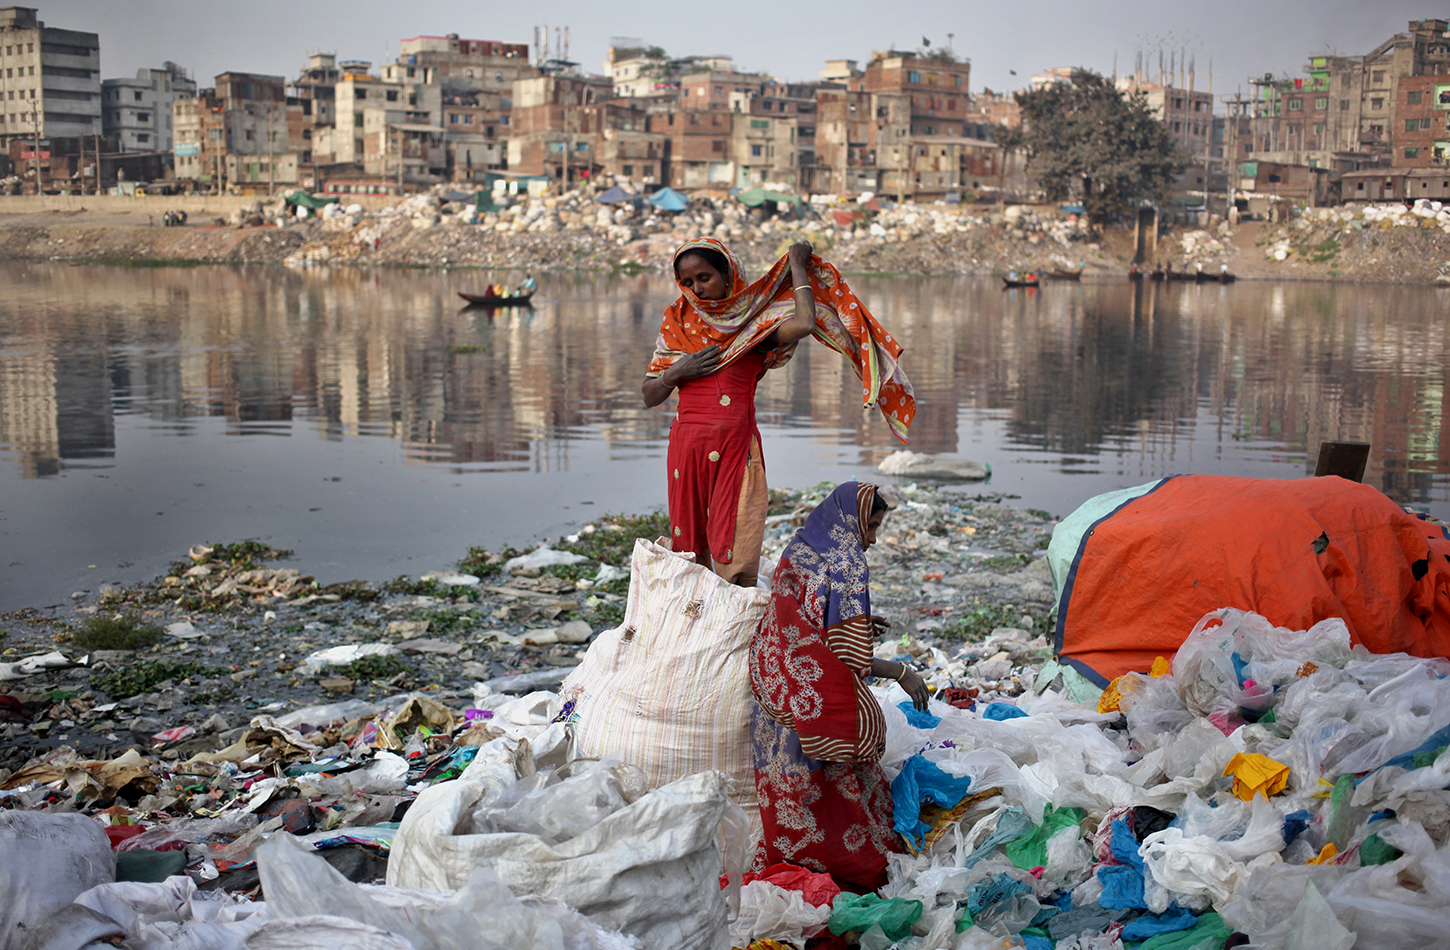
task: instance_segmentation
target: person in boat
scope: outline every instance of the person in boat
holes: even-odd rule
[[[672,550],[690,553],[724,579],[746,587],[756,583],[768,496],[760,437],[754,413],[755,389],[764,372],[786,363],[800,341],[813,334],[850,358],[864,389],[863,403],[878,405],[892,430],[903,441],[916,410],[909,383],[895,362],[902,348],[880,325],[831,265],[813,256],[810,244],[800,241],[759,280],[749,285],[737,258],[719,240],[704,238],[685,243],[675,252],[673,268],[681,296],[664,312],[656,347],[641,388],[645,407],[661,405],[678,389],[679,400],[667,451],[668,503]],[[830,319],[830,333],[818,328],[817,299],[823,300],[821,319]]]
[[[495,285],[490,284],[485,287],[482,297],[485,299],[494,299],[497,295],[495,291]]]
[[[749,663],[755,706],[752,719],[756,785],[764,834],[753,861],[756,871],[784,861],[831,875],[843,888],[871,891],[885,884],[889,854],[903,849],[894,830],[891,787],[879,763],[885,749],[886,731],[882,709],[867,684],[869,676],[897,680],[919,711],[927,709],[928,689],[922,677],[907,665],[873,657],[874,641],[890,624],[870,612],[869,570],[865,559],[891,506],[876,485],[845,481],[812,511],[785,549],[772,576],[771,600],[751,642]]]
[[[531,274],[526,274],[525,278],[519,285],[518,290],[520,294],[533,294],[537,289],[537,284]]]
[[[1200,276],[1203,272],[1203,266],[1202,262],[1196,262],[1196,273]]]
[[[1130,276],[1136,276],[1140,273],[1138,265],[1136,261],[1131,263],[1129,272]]]
[[[1008,273],[1008,281],[1015,281],[1019,280],[1017,272],[1013,271]]]
[[[1160,261],[1156,261],[1153,270],[1153,274],[1158,275],[1162,275],[1164,271],[1163,263]]]

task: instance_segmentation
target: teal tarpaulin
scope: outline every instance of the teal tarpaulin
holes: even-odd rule
[[[684,195],[668,187],[663,187],[648,197],[649,202],[661,211],[676,212],[685,210],[688,203]]]
[[[340,198],[336,196],[321,197],[313,196],[302,190],[298,190],[284,196],[284,200],[289,203],[314,210],[319,209],[329,204],[339,203]]]
[[[767,201],[784,202],[791,203],[799,211],[803,205],[803,201],[799,195],[779,193],[758,188],[754,188],[740,193],[735,196],[740,202],[750,207],[756,207]]]

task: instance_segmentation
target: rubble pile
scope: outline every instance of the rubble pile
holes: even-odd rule
[[[1210,273],[1218,273],[1222,264],[1230,264],[1239,252],[1230,241],[1232,229],[1226,221],[1211,230],[1198,229],[1185,232],[1178,237],[1178,251],[1169,253],[1168,259],[1177,267],[1181,264],[1184,269],[1193,269],[1197,265],[1202,265],[1203,270]]]

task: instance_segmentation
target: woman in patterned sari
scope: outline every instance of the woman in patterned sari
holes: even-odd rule
[[[879,705],[865,681],[870,676],[897,679],[919,709],[925,709],[929,692],[923,679],[906,665],[873,657],[874,637],[888,625],[870,614],[869,573],[865,558],[889,507],[874,485],[846,481],[812,512],[783,553],[772,578],[772,601],[752,641],[750,664],[753,690],[758,704],[754,721],[755,770],[764,835],[755,860],[758,869],[783,861],[831,874],[844,888],[872,891],[885,883],[888,854],[901,848],[894,832],[890,786],[879,764],[885,745],[885,721]]]

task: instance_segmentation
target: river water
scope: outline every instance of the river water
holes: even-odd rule
[[[534,310],[462,310],[456,293],[518,275],[428,270],[295,270],[256,266],[140,269],[8,262],[0,268],[0,611],[61,602],[73,591],[153,577],[194,543],[254,538],[297,551],[295,565],[324,581],[378,579],[448,567],[472,545],[498,546],[562,534],[607,512],[644,510],[663,505],[669,411],[643,409],[638,388],[673,283],[662,276],[544,275]],[[1298,479],[1312,472],[1321,440],[1371,442],[1367,481],[1400,501],[1450,520],[1450,451],[1446,437],[1450,291],[1419,287],[1243,282],[1232,285],[1131,285],[1123,279],[1004,292],[993,278],[862,277],[852,284],[902,344],[919,406],[911,448],[986,461],[994,470],[989,483],[961,489],[1012,493],[1024,504],[1063,516],[1091,495],[1181,472]],[[796,487],[865,475],[897,445],[877,414],[862,412],[854,379],[840,357],[821,346],[804,344],[793,362],[762,380],[756,403],[771,484]]]

